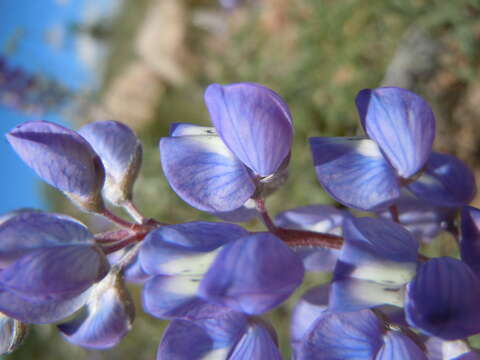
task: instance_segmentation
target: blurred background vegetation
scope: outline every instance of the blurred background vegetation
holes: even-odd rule
[[[186,205],[171,191],[162,174],[159,162],[158,139],[166,135],[171,122],[187,122],[208,125],[209,119],[203,101],[203,90],[209,83],[258,82],[272,88],[284,97],[291,108],[296,130],[288,182],[267,201],[271,214],[302,205],[333,202],[324,193],[315,178],[307,140],[310,136],[355,135],[359,130],[354,98],[359,90],[384,85],[408,87],[430,102],[437,117],[438,128],[435,149],[456,155],[469,164],[478,176],[480,169],[480,82],[480,1],[476,0],[341,0],[253,0],[237,1],[237,7],[225,9],[215,0],[124,0],[115,16],[87,26],[78,23],[73,31],[88,33],[99,41],[108,43],[109,48],[99,85],[94,91],[75,93],[62,114],[76,128],[90,121],[113,119],[124,122],[136,130],[144,145],[144,164],[135,189],[135,201],[145,215],[167,222],[182,222],[213,218]],[[91,351],[78,348],[63,341],[53,326],[33,326],[24,346],[6,358],[11,359],[154,359],[164,323],[145,316],[138,300],[137,317],[133,329],[119,346],[109,351]],[[268,316],[279,331],[281,348],[288,355],[288,309],[294,303],[294,299]],[[56,211],[68,213],[103,229],[106,225],[99,220],[87,218],[51,189],[46,189]],[[325,280],[317,275],[309,274],[304,288]],[[452,248],[448,244],[437,253],[448,253]],[[132,285],[132,291],[139,300],[139,287]],[[254,222],[249,226],[256,228],[259,224]]]

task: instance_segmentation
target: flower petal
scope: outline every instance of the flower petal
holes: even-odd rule
[[[403,307],[404,301],[404,290],[405,286],[393,285],[389,285],[366,280],[351,278],[346,277],[334,280],[331,286],[329,303],[331,311],[344,312],[356,311],[386,305],[391,305],[399,307]]]
[[[252,199],[248,199],[242,206],[234,210],[226,212],[215,212],[211,214],[218,217],[224,221],[233,222],[247,222],[252,220],[257,217],[259,214],[256,208],[255,201]]]
[[[140,168],[142,159],[142,145],[132,130],[127,126],[121,123],[114,121],[98,121],[86,125],[78,131],[90,144],[101,159],[106,171],[107,176],[104,193],[109,200],[114,204],[118,204],[132,197],[132,189]]]
[[[452,155],[436,153],[433,152],[427,163],[425,171],[419,179],[408,185],[408,189],[421,200],[437,206],[454,207],[460,207],[469,203],[473,198],[476,192],[475,177],[469,168],[461,161]]]
[[[239,160],[226,148],[221,139],[216,136],[177,136],[179,137],[162,138],[160,142],[161,163],[165,175],[170,185],[177,194],[190,205],[202,211],[219,212],[235,210],[244,204],[253,194],[255,190],[255,186],[247,170]]]
[[[379,148],[372,140],[359,138],[310,138],[310,144],[318,180],[324,188],[334,199],[347,206],[361,210],[375,210],[387,207],[399,197],[400,193],[398,181],[394,170],[384,158]]]
[[[274,308],[288,298],[301,283],[303,279],[304,269],[301,261],[282,241],[272,234],[268,233],[257,233],[239,239],[224,246],[203,278],[199,290],[199,295],[209,301],[230,307],[235,310],[250,314],[259,314]]]
[[[175,320],[171,322],[165,331],[157,353],[157,360],[169,359],[182,360],[200,360],[209,359],[216,360],[227,359],[232,347],[241,337],[245,331],[247,326],[247,320],[245,316],[239,313],[230,312],[218,316],[200,321]]]
[[[387,220],[370,218],[353,218],[345,219],[344,228],[344,237],[345,241],[335,271],[335,278],[348,276],[360,279],[373,281],[392,286],[405,284],[415,275],[419,242],[413,238],[410,233],[400,225]]]
[[[441,233],[453,220],[456,215],[455,209],[436,206],[428,202],[423,201],[415,197],[410,193],[405,191],[395,204],[398,211],[400,223],[420,242],[429,242]],[[379,214],[383,217],[391,220],[391,212],[387,210]]]
[[[78,201],[87,210],[98,210],[100,205],[99,193],[103,187],[104,177],[104,169],[98,156],[85,139],[75,132],[54,123],[43,121],[24,122],[7,134],[7,139],[13,148],[26,164],[30,167],[45,181]]]
[[[119,343],[131,328],[135,312],[134,305],[129,293],[119,275],[115,273],[111,273],[94,288],[87,304],[79,315],[70,321],[57,326],[68,341],[79,346],[96,349],[104,349],[112,347]]]
[[[187,123],[173,123],[170,127],[169,136],[175,137],[180,136],[186,136],[207,135],[217,135],[216,129],[213,127],[208,127]]]
[[[308,205],[285,211],[279,214],[275,218],[276,225],[284,228],[334,234],[341,234],[341,227],[346,213],[339,210],[331,206],[319,205]],[[317,248],[309,246],[296,246],[290,248],[303,259],[304,266],[306,271],[333,271],[340,251],[335,249]]]
[[[375,355],[382,345],[382,330],[380,322],[370,310],[363,310],[358,312],[338,313],[329,313],[319,318],[305,338],[299,353],[298,360],[340,360],[373,359]]]
[[[425,343],[428,352],[429,360],[442,360],[446,359],[453,360],[476,360],[480,359],[480,356],[476,354],[472,351],[467,343],[463,340],[449,341],[445,341],[439,338],[434,337],[430,337]]]
[[[292,319],[290,329],[290,334],[292,345],[295,349],[300,344],[304,335],[308,333],[310,328],[319,317],[324,313],[328,306],[329,298],[329,285],[322,285],[309,289],[302,297],[295,307],[292,313]]]
[[[161,275],[159,274],[172,275],[180,274],[187,275],[203,275],[214,259],[217,253],[216,249],[229,242],[249,233],[239,226],[233,224],[209,222],[191,222],[188,223],[164,226],[149,233],[145,239],[140,250],[140,259],[143,269],[148,273],[154,275]]]
[[[332,272],[334,269],[337,262],[340,251],[336,249],[318,248],[313,248],[310,246],[296,246],[290,248],[302,259],[305,271],[314,272]]]
[[[89,245],[67,245],[34,250],[19,259],[0,273],[0,285],[5,289],[29,300],[38,301],[67,300],[80,294],[105,276],[108,271],[108,262],[99,248]]]
[[[448,340],[452,340],[464,338],[480,332],[480,312],[477,307],[480,302],[480,281],[469,267],[461,261],[447,257],[431,259],[421,266],[414,280],[408,285],[405,308],[407,320],[410,325],[418,328],[426,334]]]
[[[213,123],[220,136],[230,150],[247,166],[260,176],[267,176],[276,172],[290,152],[293,135],[292,119],[288,107],[278,94],[263,86],[251,83],[239,83],[225,86],[217,84],[210,85],[205,92],[205,101]]]
[[[463,206],[461,214],[461,225],[460,248],[462,260],[467,264],[480,276],[480,210],[476,208],[468,206]]]
[[[403,360],[407,359],[412,360],[428,360],[426,355],[418,346],[418,345],[414,342],[407,336],[398,331],[388,331],[383,338],[385,343],[375,358],[375,360]]]
[[[228,358],[230,360],[245,360],[258,359],[281,360],[282,358],[275,340],[270,332],[259,321],[250,323],[245,333],[236,344],[234,349]]]
[[[81,308],[85,304],[89,297],[91,292],[91,287],[81,294],[70,299],[64,300],[41,302],[33,301],[26,299],[6,290],[0,289],[0,311],[11,317],[26,323],[44,324],[57,322],[66,318]]]
[[[0,215],[0,225],[14,217],[22,214],[31,213],[40,213],[43,211],[42,210],[31,208],[21,208],[15,210],[4,213]]]
[[[166,276],[158,275],[147,281],[144,287],[143,294],[143,304],[145,311],[154,316],[163,319],[170,319],[181,318],[190,320],[212,316],[230,310],[227,308],[212,304],[196,296],[200,280],[200,277],[190,276]]]
[[[0,268],[4,268],[21,256],[32,250],[44,247],[52,247],[61,245],[76,244],[94,244],[93,236],[84,225],[74,219],[64,215],[50,213],[30,212],[25,212],[15,216],[0,225]]]
[[[337,232],[338,228],[342,226],[345,214],[336,208],[331,206],[321,205],[307,205],[282,212],[275,217],[275,222],[278,226],[290,229],[304,230],[325,233]]]
[[[419,96],[407,90],[393,87],[361,90],[355,99],[363,127],[370,138],[376,142],[401,177],[408,178],[418,172],[423,166],[430,155],[435,133],[435,117],[429,105]]]
[[[139,284],[143,283],[151,277],[151,275],[146,273],[141,264],[140,259],[138,253],[130,263],[125,267],[124,272],[124,279],[128,282],[139,283]]]

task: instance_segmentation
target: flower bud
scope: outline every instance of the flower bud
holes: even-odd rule
[[[115,205],[121,205],[132,198],[132,189],[139,172],[142,160],[142,146],[137,137],[131,129],[125,125],[115,121],[99,121],[87,125],[81,128],[79,132],[90,144],[100,157],[105,168],[106,174],[105,185],[103,191],[105,198]]]
[[[99,157],[85,139],[75,132],[57,124],[45,121],[23,122],[6,135],[9,142],[13,148],[26,164],[30,167],[45,181],[63,192],[78,205],[83,209],[87,211],[101,212],[104,207],[100,193],[103,186],[105,174],[104,169]]]

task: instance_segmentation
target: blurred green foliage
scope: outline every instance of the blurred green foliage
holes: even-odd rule
[[[334,136],[355,135],[359,131],[354,99],[359,89],[378,86],[404,35],[411,26],[420,27],[441,44],[443,59],[439,66],[448,67],[459,82],[468,83],[476,78],[479,59],[479,30],[480,0],[372,0],[367,2],[359,0],[264,0],[252,1],[234,13],[220,12],[214,1],[199,1],[189,0],[187,4],[188,48],[192,57],[188,81],[181,86],[169,85],[156,104],[155,116],[147,126],[138,131],[145,148],[144,164],[135,192],[138,206],[148,216],[167,222],[181,222],[213,218],[190,207],[181,201],[169,187],[161,172],[157,145],[159,138],[166,135],[171,122],[188,122],[207,125],[209,121],[203,102],[203,90],[210,82],[227,83],[249,81],[265,84],[283,96],[291,108],[295,124],[295,135],[289,181],[267,201],[273,215],[288,208],[315,203],[333,203],[321,189],[315,177],[307,139],[311,136]],[[153,359],[164,323],[143,315],[139,300],[138,315],[132,331],[117,348],[104,352],[83,350],[68,344],[50,326],[34,326],[26,345],[8,358],[17,359]],[[111,51],[105,75],[103,91],[125,68],[129,61],[134,58],[133,43],[135,32],[141,23],[152,0],[126,0],[111,32]],[[288,357],[288,311],[305,289],[328,279],[325,275],[309,274],[304,285],[287,304],[268,316],[279,332],[282,350]],[[225,25],[220,32],[199,27],[190,21],[193,13],[213,9]],[[454,249],[450,241],[443,241],[430,251],[441,254],[449,253]],[[428,83],[416,83],[415,90],[431,101]],[[64,204],[61,210],[71,214],[75,209]],[[259,222],[248,225],[256,230],[261,228]],[[132,286],[133,291],[138,299],[138,287]]]

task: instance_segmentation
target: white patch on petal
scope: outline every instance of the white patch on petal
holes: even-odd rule
[[[455,340],[457,341],[442,341],[441,349],[442,353],[444,359],[452,359],[461,356],[461,355],[470,351],[470,349],[466,343],[464,341],[460,340]]]
[[[242,205],[247,209],[255,209],[256,207],[255,200],[254,200],[250,198],[251,199],[249,199]]]
[[[159,268],[164,274],[177,275],[200,276],[206,273],[210,266],[212,264],[221,248],[205,253],[196,253],[193,255],[184,255],[177,257],[173,257],[171,260],[160,265]]]
[[[357,281],[349,283],[348,287],[348,291],[359,303],[380,304],[386,304],[403,307],[404,303],[404,295],[405,289],[404,287],[396,288],[388,288],[383,285],[377,283],[365,281]]]
[[[423,174],[417,181],[417,182],[422,184],[428,187],[429,186],[438,186],[439,184],[439,180],[436,178],[427,174]]]
[[[201,358],[200,360],[223,360],[227,359],[230,349],[231,348],[227,347],[226,348],[222,348],[216,349],[210,351]]]
[[[236,158],[233,154],[227,147],[221,139],[220,137],[216,136],[203,135],[195,136],[196,140],[196,145],[202,148],[204,151],[209,152],[216,153],[223,156],[227,158]]]
[[[358,153],[364,156],[368,157],[379,158],[383,158],[383,156],[379,148],[375,142],[371,140],[366,139],[364,140],[354,142],[355,148]]]
[[[216,136],[217,134],[216,129],[213,127],[209,127],[201,126],[190,124],[180,124],[175,130],[174,132],[174,136],[190,136],[205,135],[209,135]]]
[[[324,219],[326,220],[323,220],[313,224],[305,226],[305,230],[309,230],[310,231],[324,233],[328,232],[329,229],[331,229],[332,223],[332,221],[328,219]]]
[[[376,262],[371,262],[367,265],[360,265],[352,272],[350,276],[359,279],[368,280],[387,285],[402,285],[407,283],[415,276],[417,264],[413,262],[405,263],[401,263],[390,261],[378,261]]]
[[[172,278],[166,279],[162,282],[162,288],[165,292],[175,294],[183,295],[187,296],[196,294],[200,283],[201,277],[189,276],[173,276]]]

